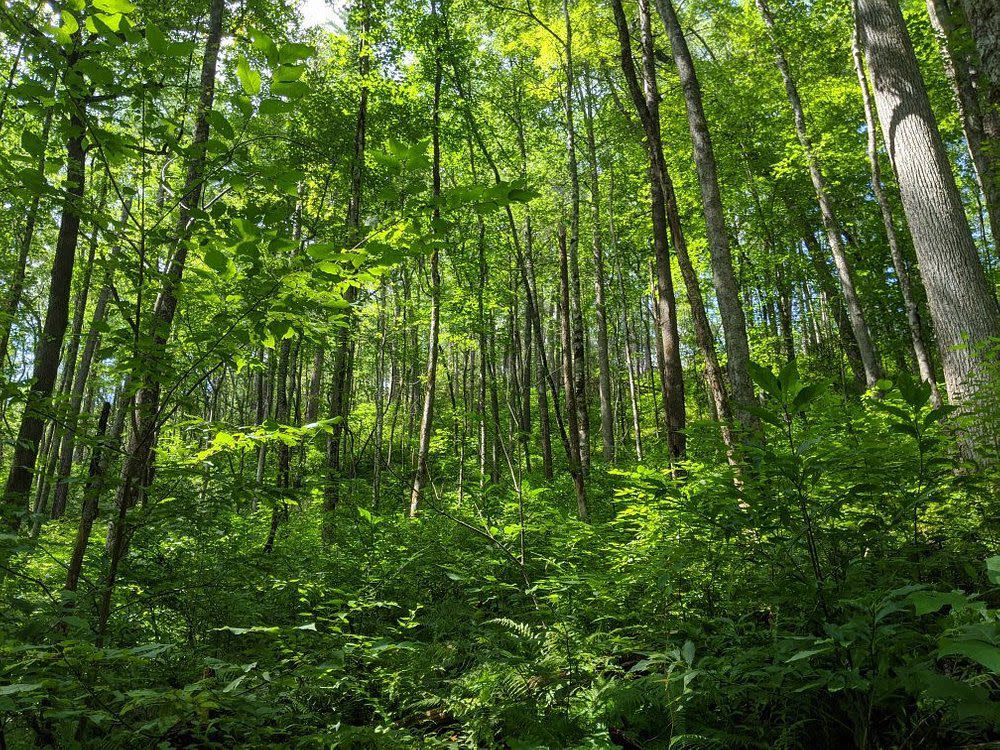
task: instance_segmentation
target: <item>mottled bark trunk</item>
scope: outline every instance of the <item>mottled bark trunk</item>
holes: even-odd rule
[[[428,457],[433,426],[433,420],[440,323],[440,294],[441,282],[439,266],[439,244],[444,239],[435,233],[430,262],[431,305],[428,338],[428,352],[418,442],[417,462],[411,489],[409,512],[411,519],[417,514],[423,488],[428,480]],[[442,64],[438,38],[441,19],[437,12],[436,0],[431,0],[432,21],[435,25],[434,36],[434,89],[431,124],[432,156],[432,194],[434,202],[432,225],[436,225],[440,220],[439,200],[441,192],[440,107],[442,76]]]
[[[660,348],[661,380],[670,454],[676,461],[684,456],[686,446],[683,431],[685,423],[683,372],[680,357],[680,344],[674,293],[667,240],[668,234],[664,187],[665,179],[659,121],[651,107],[658,99],[654,81],[647,74],[645,92],[639,83],[631,50],[631,40],[627,20],[620,0],[612,0],[620,47],[620,60],[629,91],[643,128],[648,159],[657,301],[658,344]]]

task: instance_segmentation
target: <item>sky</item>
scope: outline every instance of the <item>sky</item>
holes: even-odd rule
[[[300,0],[299,5],[306,27],[319,26],[329,29],[339,25],[340,12],[344,4],[344,0]]]

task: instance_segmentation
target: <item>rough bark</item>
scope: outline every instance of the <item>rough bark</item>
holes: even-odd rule
[[[7,529],[17,531],[26,511],[41,439],[51,406],[50,401],[59,368],[63,341],[68,323],[71,284],[80,227],[86,168],[84,147],[86,104],[81,92],[70,86],[67,92],[70,99],[66,146],[66,175],[60,225],[55,247],[49,282],[47,307],[40,341],[35,352],[31,382],[18,431],[11,464],[3,496],[0,518]],[[73,69],[79,57],[79,36],[77,36],[67,62],[67,70]]]
[[[903,301],[911,342],[921,379],[931,385],[935,405],[941,405],[932,366],[923,334],[918,305],[914,295],[908,271],[895,227],[891,205],[882,182],[877,143],[878,134],[870,88],[858,39],[856,27],[852,36],[852,55],[861,93],[865,117],[867,140],[867,151],[873,191],[878,205],[897,281]],[[929,4],[940,0],[928,0]]]
[[[855,0],[859,36],[872,76],[875,101],[887,149],[896,171],[903,207],[913,240],[938,343],[949,398],[954,403],[962,403],[975,388],[980,365],[977,349],[1000,334],[1000,310],[977,254],[946,153],[898,4],[892,0]]]

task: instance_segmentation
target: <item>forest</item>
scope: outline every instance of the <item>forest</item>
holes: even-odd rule
[[[1000,10],[997,0],[172,0],[2,0],[0,29],[0,748],[477,748],[917,750],[1000,747]]]

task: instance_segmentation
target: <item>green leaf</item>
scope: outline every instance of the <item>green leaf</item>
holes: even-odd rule
[[[158,27],[151,23],[147,23],[145,28],[147,41],[151,50],[160,54],[166,53],[169,46],[169,41],[165,33]]]
[[[262,79],[260,73],[251,69],[247,60],[243,56],[239,56],[237,64],[237,76],[244,91],[251,96],[258,94],[260,92]]]
[[[954,609],[961,609],[972,606],[981,606],[982,602],[977,602],[961,591],[944,592],[930,591],[918,591],[911,594],[908,599],[914,606],[916,615],[920,616],[937,612],[946,606],[950,606]]]
[[[41,157],[45,149],[45,145],[41,138],[28,130],[24,130],[21,134],[21,145],[24,150],[31,155],[37,157]]]
[[[279,52],[279,59],[280,63],[285,64],[294,63],[309,58],[315,54],[315,48],[307,44],[293,42],[282,45]]]
[[[127,0],[93,0],[94,7],[109,14],[128,14],[136,11],[136,6]]]
[[[231,261],[227,255],[215,247],[209,247],[205,252],[204,257],[204,261],[207,266],[214,271],[220,274],[225,274],[229,272]]]
[[[42,688],[42,684],[32,683],[15,683],[4,686],[0,686],[0,695],[8,695],[16,693],[29,692]]]
[[[995,584],[1000,584],[1000,555],[991,557],[986,560],[987,576],[990,581]]]
[[[294,109],[294,104],[275,98],[267,98],[260,103],[259,110],[259,114],[263,116],[269,116],[288,113]]]
[[[958,655],[964,656],[977,662],[991,671],[1000,673],[1000,648],[980,640],[970,639],[955,640],[951,639],[942,639],[938,650],[939,656]]]
[[[750,373],[753,380],[765,393],[773,398],[777,398],[781,392],[781,386],[778,379],[769,368],[765,368],[754,362],[750,362]]]

